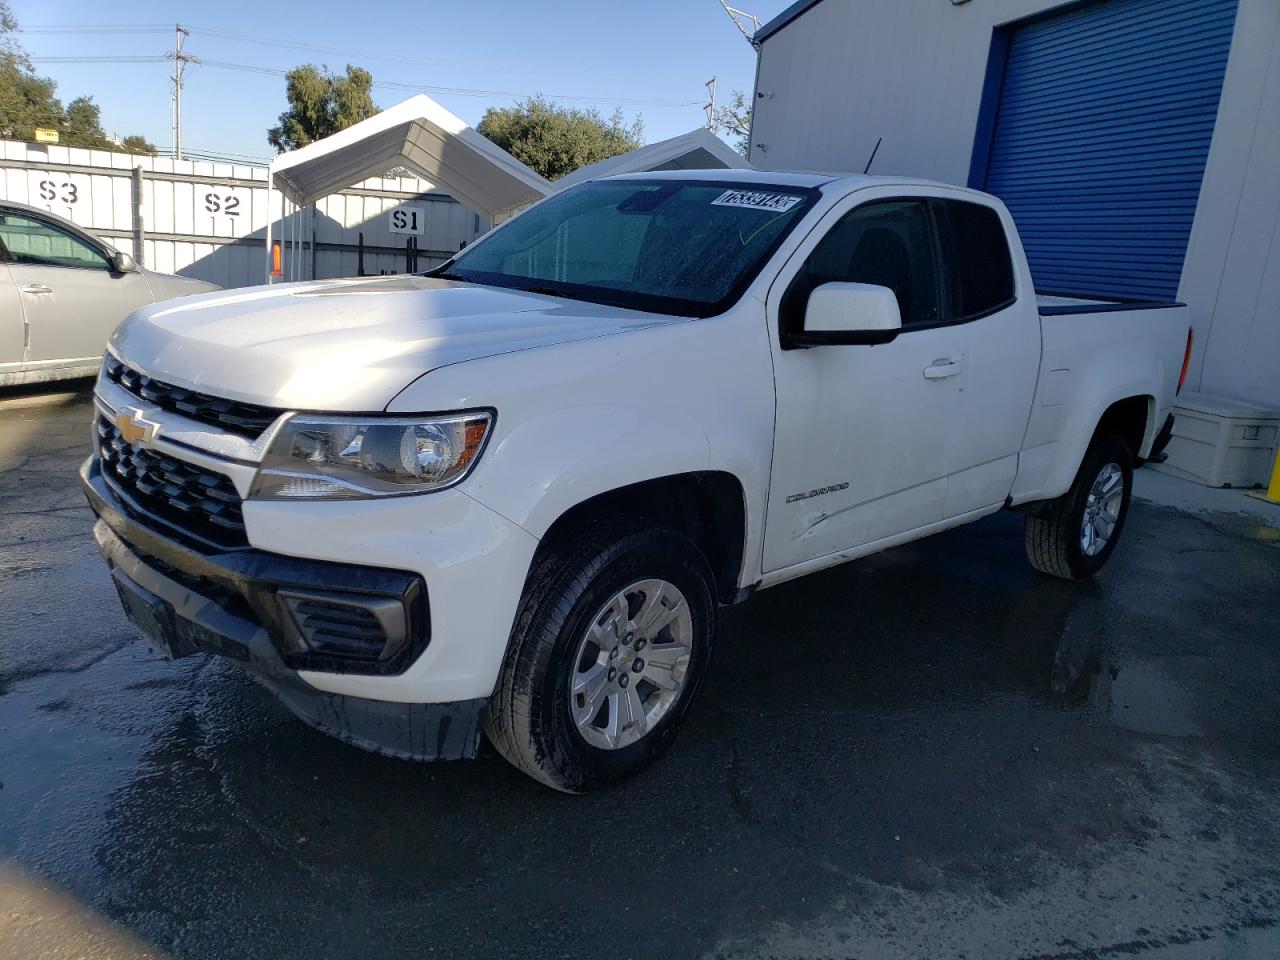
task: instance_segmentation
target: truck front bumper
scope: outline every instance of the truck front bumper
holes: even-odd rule
[[[255,549],[221,553],[203,552],[162,534],[136,516],[103,478],[98,461],[92,457],[81,469],[82,486],[98,519],[93,532],[130,619],[167,655],[175,658],[205,652],[233,660],[275,693],[290,710],[307,723],[339,739],[376,752],[414,760],[453,759],[475,755],[487,696],[439,702],[420,702],[397,697],[385,699],[318,688],[308,677],[320,677],[340,688],[344,682],[373,686],[383,681],[403,685],[405,677],[420,672],[431,629],[424,584],[417,573],[292,557]],[[288,614],[277,599],[280,592],[358,588],[364,594],[404,602],[411,633],[395,676],[377,676],[358,666],[355,676],[342,673],[338,662],[310,663],[290,650],[280,618]]]

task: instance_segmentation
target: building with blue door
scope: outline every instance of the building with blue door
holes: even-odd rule
[[[756,33],[758,60],[750,159],[758,168],[862,171],[875,149],[873,173],[914,175],[986,189],[1005,200],[1018,224],[1039,290],[1188,302],[1198,335],[1190,388],[1280,407],[1280,0],[799,0]]]

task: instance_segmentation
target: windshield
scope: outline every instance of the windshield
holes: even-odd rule
[[[818,191],[808,188],[723,182],[663,180],[617,180],[586,183],[549,198],[466,250],[436,273],[440,276],[670,314],[708,316],[722,311],[738,298],[766,260],[814,202]]]

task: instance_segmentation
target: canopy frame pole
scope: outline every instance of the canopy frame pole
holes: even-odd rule
[[[288,222],[288,213],[289,199],[286,192],[281,191],[281,262],[282,282],[289,282],[289,264],[288,260],[289,252],[286,246],[287,235],[286,228],[291,225]]]
[[[267,187],[265,241],[266,246],[264,263],[265,283],[270,285],[273,281],[272,274],[272,261],[273,225],[272,219],[274,211],[274,179],[269,168]]]

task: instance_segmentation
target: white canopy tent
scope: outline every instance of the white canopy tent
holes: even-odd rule
[[[551,188],[558,190],[592,179],[628,173],[668,170],[691,169],[751,168],[751,164],[736,151],[705,128],[698,128],[685,134],[642,147],[636,150],[583,167],[555,181]]]
[[[553,192],[553,185],[426,95],[417,95],[324,139],[274,158],[268,169],[268,210],[275,212],[275,195],[279,193],[282,218],[290,204],[296,209],[399,166],[406,167],[475,212],[496,223]],[[271,278],[273,250],[270,213],[267,226],[267,274]]]
[[[533,203],[565,187],[602,176],[654,170],[739,168],[751,166],[737,152],[703,128],[581,168],[552,184],[429,97],[421,93],[322,140],[276,157],[268,166],[267,280],[302,276],[299,238],[291,238],[292,258],[281,255],[280,272],[273,274],[274,257],[272,216],[278,210],[281,221],[294,229],[298,218],[289,219],[289,213],[397,167],[403,166],[495,224]]]

